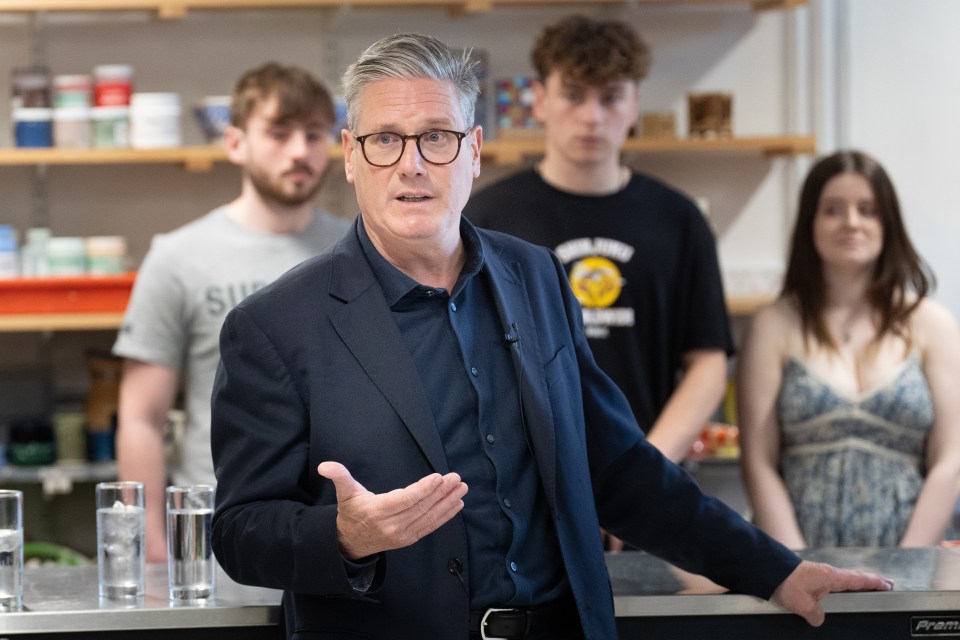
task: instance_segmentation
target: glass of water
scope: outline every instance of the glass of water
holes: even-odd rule
[[[22,514],[23,495],[21,491],[9,490],[0,490],[0,611],[19,611],[22,607],[23,541]]]
[[[209,600],[215,594],[215,561],[211,544],[211,534],[214,499],[214,488],[209,485],[171,486],[166,488],[166,501],[169,591],[170,599],[176,602]]]
[[[98,565],[99,573],[99,592],[101,597],[111,599],[132,599],[144,596],[145,554],[145,528],[144,485],[138,482],[102,482],[96,488]]]

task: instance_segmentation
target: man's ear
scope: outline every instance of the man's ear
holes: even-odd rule
[[[232,163],[238,165],[242,165],[246,163],[247,149],[246,132],[238,127],[231,125],[225,129],[223,136],[223,145],[227,155],[228,160]]]
[[[533,93],[534,99],[532,106],[532,114],[540,123],[544,123],[545,119],[543,113],[544,103],[546,96],[546,87],[540,80],[534,80],[531,84],[531,88]]]
[[[355,152],[357,148],[356,140],[348,129],[341,129],[341,138],[343,154],[343,161],[346,179],[348,183],[353,184],[354,180],[354,173],[356,157]]]
[[[474,129],[473,138],[470,145],[473,159],[473,168],[474,178],[479,177],[481,168],[481,150],[483,142],[483,131],[481,126],[477,125]]]

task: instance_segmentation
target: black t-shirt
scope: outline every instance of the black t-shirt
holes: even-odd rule
[[[548,184],[532,169],[508,178],[475,194],[463,212],[477,226],[502,231],[552,249],[564,264],[573,290],[583,307],[585,330],[597,361],[627,395],[641,428],[648,431],[676,388],[684,352],[696,349],[719,349],[731,354],[733,349],[713,235],[693,201],[653,178],[635,172],[626,187],[613,195],[583,196],[560,191]]]

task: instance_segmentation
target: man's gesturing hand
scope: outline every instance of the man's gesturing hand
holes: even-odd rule
[[[771,599],[785,608],[803,617],[810,625],[818,627],[823,623],[825,616],[820,600],[829,593],[849,591],[890,591],[894,584],[888,579],[875,574],[845,569],[839,569],[828,564],[806,561],[802,561],[775,591]]]
[[[348,559],[355,560],[384,551],[408,546],[441,527],[463,508],[462,498],[467,493],[467,486],[456,473],[429,475],[406,487],[381,494],[373,494],[356,481],[343,464],[328,461],[320,464],[317,469],[318,473],[334,482],[338,504],[337,529],[341,550]]]

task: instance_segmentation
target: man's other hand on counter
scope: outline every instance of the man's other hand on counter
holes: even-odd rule
[[[818,627],[824,623],[825,614],[819,600],[830,593],[860,591],[888,591],[893,589],[893,582],[879,575],[855,570],[841,569],[825,563],[802,561],[792,573],[781,583],[772,596],[772,601],[804,618],[811,626]]]

